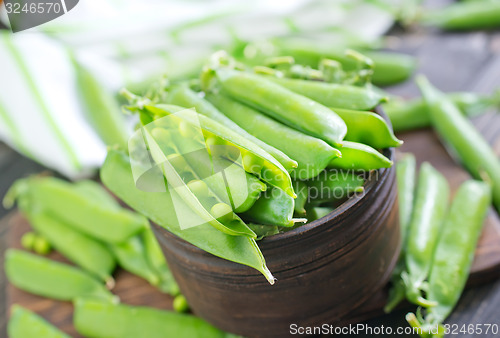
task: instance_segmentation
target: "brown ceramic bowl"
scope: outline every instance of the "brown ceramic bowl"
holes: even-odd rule
[[[249,337],[277,337],[290,335],[290,325],[307,326],[318,326],[325,323],[335,324],[379,290],[387,283],[399,254],[399,231],[395,171],[393,167],[388,169],[381,169],[367,180],[364,195],[351,197],[331,213],[320,219],[287,232],[268,237],[258,242],[270,270],[278,280],[271,286],[260,273],[248,267],[221,259],[203,251],[159,227],[154,228],[172,271],[194,313],[223,330]],[[385,155],[394,160],[394,149],[386,149]]]

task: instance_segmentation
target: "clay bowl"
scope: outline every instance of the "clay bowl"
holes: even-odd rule
[[[250,337],[271,337],[290,336],[290,325],[307,326],[319,326],[325,323],[332,324],[347,319],[346,316],[386,285],[399,254],[400,241],[395,171],[394,167],[372,172],[365,185],[365,193],[360,196],[353,196],[325,217],[287,232],[268,237],[258,242],[269,268],[278,281],[271,286],[260,273],[248,267],[221,259],[203,251],[159,227],[154,227],[171,269],[191,307],[193,312],[222,330]],[[394,160],[394,149],[385,149],[385,155]]]

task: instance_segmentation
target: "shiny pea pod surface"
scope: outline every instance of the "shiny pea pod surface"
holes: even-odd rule
[[[289,227],[293,226],[297,220],[293,218],[294,206],[294,199],[279,189],[273,188],[275,189],[268,189],[256,202],[249,210],[242,214],[243,218],[259,224],[274,225]]]
[[[340,48],[332,46],[302,39],[276,39],[274,42],[280,55],[292,55],[297,63],[316,68],[322,59],[329,59],[334,60],[340,63],[344,70],[350,71],[354,69],[358,66],[356,60],[346,55],[346,48]],[[405,54],[363,50],[362,53],[373,61],[374,67],[374,72],[372,78],[374,84],[383,86],[395,84],[405,80],[411,76],[416,67],[416,63],[415,58]]]
[[[86,193],[81,192],[76,189],[69,183],[55,178],[46,177],[42,178],[31,178],[26,180],[29,190],[30,198],[40,204],[45,209],[62,221],[80,231],[90,236],[106,242],[111,242],[115,243],[124,241],[131,236],[141,231],[147,224],[147,220],[142,216],[125,209],[113,209],[97,200],[89,197]]]
[[[296,191],[297,197],[294,201],[294,210],[297,215],[304,216],[306,212],[305,206],[309,202],[308,187],[308,186],[305,181],[299,180],[293,180],[294,188],[295,193]]]
[[[365,180],[363,176],[350,171],[330,170],[326,170],[315,178],[305,182],[308,187],[308,197],[310,202],[319,203],[334,200],[338,200],[344,198],[353,193],[363,193]]]
[[[216,77],[221,88],[224,93],[239,101],[247,104],[292,127],[310,135],[324,140],[331,145],[339,145],[347,132],[347,128],[343,120],[323,105],[304,96],[296,93],[271,81],[266,77],[253,74],[226,69],[220,69],[216,71]]]
[[[338,158],[331,161],[327,167],[348,170],[363,170],[368,171],[383,168],[388,168],[392,166],[392,161],[373,148],[361,143],[345,141],[340,149],[342,153],[342,158]]]
[[[187,207],[181,210],[174,206],[173,197],[178,203],[180,198],[171,192],[148,192],[140,190],[135,185],[128,157],[124,153],[111,149],[101,170],[101,178],[104,184],[115,194],[131,207],[146,216],[157,224],[190,243],[209,253],[227,260],[249,266],[261,272],[272,285],[275,279],[267,267],[263,256],[254,239],[243,236],[233,236],[223,233],[206,222],[194,227],[182,229],[176,217],[177,213],[182,214],[184,218],[195,217],[194,212]],[[175,205],[182,206],[182,202]]]
[[[41,212],[28,213],[27,216],[33,229],[44,236],[57,251],[73,262],[100,279],[110,286],[115,285],[111,275],[116,265],[115,259],[104,243],[78,231],[48,214]]]
[[[267,75],[266,79],[274,82],[294,92],[307,97],[328,107],[336,107],[355,110],[370,110],[385,100],[383,96],[373,90],[354,86],[329,83],[296,79],[282,78]]]
[[[396,164],[396,175],[398,187],[398,199],[399,213],[401,236],[402,250],[404,251],[406,247],[406,238],[413,211],[416,182],[416,160],[414,155],[410,153],[406,153],[402,157]]]
[[[498,156],[492,148],[469,120],[462,115],[456,105],[443,94],[429,83],[424,77],[420,77],[417,81],[422,93],[431,113],[431,118],[432,124],[437,132],[444,141],[445,144],[475,178],[492,183],[493,204],[498,212],[500,210],[500,161]]]
[[[5,269],[8,280],[15,286],[23,290],[37,295],[60,300],[70,301],[80,297],[89,297],[98,298],[109,302],[116,301],[117,297],[112,294],[96,279],[82,270],[69,265],[53,261],[39,256],[15,249],[9,249],[6,254],[5,265]]]
[[[464,288],[469,274],[478,240],[482,230],[486,214],[491,202],[491,188],[488,184],[478,181],[468,180],[460,186],[455,196],[446,219],[433,256],[432,266],[429,276],[429,285],[427,295],[429,301],[437,303],[437,305],[428,309],[428,320],[433,323],[442,323],[455,307]]]
[[[197,112],[210,118],[229,128],[253,142],[266,151],[278,161],[287,171],[291,171],[292,169],[297,167],[296,161],[292,159],[281,151],[251,135],[246,131],[211,104],[211,103],[200,95],[204,93],[198,93],[189,88],[188,84],[184,83],[171,89],[167,98],[167,103],[189,108],[194,107]]]
[[[254,109],[224,95],[218,95],[208,94],[207,99],[211,102],[232,120],[252,135],[280,150],[297,161],[298,167],[292,171],[291,176],[300,179],[308,179],[317,176],[328,164],[331,160],[340,156],[340,151],[332,147],[322,140],[302,133],[281,123]]]
[[[191,315],[178,313],[169,311],[164,311],[152,308],[110,304],[93,300],[87,300],[79,299],[75,303],[74,323],[75,327],[80,334],[90,337],[125,338],[135,338],[139,337],[158,338],[170,337],[187,338],[224,338],[226,334],[199,318]]]
[[[238,149],[242,158],[242,165],[245,170],[257,176],[266,182],[283,190],[291,196],[295,197],[291,183],[291,179],[289,174],[277,160],[264,150],[249,140],[217,122],[203,115],[195,114],[182,114],[177,116],[185,122],[195,126],[198,124],[205,134],[205,140],[213,139],[216,144],[233,146]],[[145,109],[154,115],[161,116],[169,115],[178,108],[162,104],[153,106],[144,106]]]
[[[421,291],[423,287],[422,283],[427,279],[431,267],[433,254],[442,228],[442,224],[447,212],[449,193],[449,187],[445,177],[429,164],[425,162],[421,166],[418,180],[418,184],[412,217],[409,227],[405,256],[405,261],[408,274],[404,279],[406,286],[406,298],[412,302],[426,306],[426,304],[422,302]]]
[[[332,108],[344,121],[346,123],[348,130],[344,140],[361,143],[371,146],[376,149],[382,149],[392,147],[399,147],[403,142],[396,137],[391,129],[383,118],[379,115],[375,113],[367,111],[361,111],[349,110],[338,108]]]
[[[11,313],[7,328],[7,333],[10,338],[63,338],[70,338],[70,336],[61,331],[36,314],[18,305],[13,305],[11,308]]]

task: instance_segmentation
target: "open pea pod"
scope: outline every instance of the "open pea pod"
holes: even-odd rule
[[[188,108],[195,108],[198,113],[206,116],[216,121],[253,142],[273,156],[287,171],[291,171],[292,169],[297,167],[297,162],[278,149],[252,135],[240,126],[234,122],[227,116],[220,111],[198,93],[191,89],[187,83],[182,83],[169,90],[169,94],[167,97],[167,103],[168,103]]]
[[[167,149],[161,147],[161,146],[150,131],[159,128],[159,125],[167,119],[172,120],[165,123],[171,126],[169,127],[182,128],[179,123],[185,120],[180,121],[172,116],[168,116],[161,119],[164,121],[156,120],[155,122],[142,127],[132,138],[143,138],[145,142],[143,150],[144,153],[148,152],[165,178],[169,189],[176,192],[187,206],[197,214],[200,219],[196,222],[208,223],[217,229],[230,235],[237,236],[247,236],[253,238],[257,237],[254,232],[235,214],[229,205],[218,200],[209,199],[207,195],[200,194],[196,196],[196,191],[188,186],[179,172],[179,165],[175,166],[180,159],[184,164],[185,162],[181,154],[170,160],[166,154]],[[138,147],[131,151],[131,156],[135,156],[140,148]],[[141,144],[137,141],[136,145]]]
[[[328,107],[337,107],[346,109],[361,110],[368,110],[372,109],[380,103],[385,101],[384,97],[375,91],[367,88],[316,81],[303,80],[297,79],[281,78],[273,76],[266,76],[266,78],[294,92],[305,96]]]
[[[364,144],[348,141],[344,141],[341,150],[342,154],[342,158],[335,159],[330,162],[329,167],[333,168],[349,170],[363,170],[368,171],[383,168],[388,168],[392,166],[392,161],[376,150]]]
[[[268,115],[292,127],[310,135],[324,140],[332,145],[339,145],[343,139],[347,131],[347,127],[341,118],[326,107],[319,103],[288,89],[269,80],[271,77],[266,77],[244,72],[221,68],[215,71],[215,76],[218,84],[224,93],[239,101],[256,108]]]
[[[260,179],[283,190],[292,197],[295,197],[290,176],[286,169],[273,157],[259,146],[237,133],[215,121],[203,115],[194,113],[181,114],[176,114],[176,116],[188,125],[201,127],[208,150],[214,145],[227,146],[222,148],[236,150],[235,154],[225,154],[225,156],[234,161],[238,160],[241,156],[241,163],[243,168],[248,172],[255,175]],[[159,104],[157,105],[147,105],[143,108],[154,116],[159,117],[170,115],[184,109],[177,106]]]
[[[249,266],[261,272],[271,284],[274,284],[274,278],[268,269],[261,251],[253,238],[242,236],[234,236],[221,232],[206,222],[190,228],[181,228],[179,221],[176,217],[176,213],[181,214],[183,218],[198,217],[188,206],[181,210],[174,209],[174,202],[180,202],[175,206],[182,206],[182,200],[172,191],[160,192],[148,192],[140,190],[135,185],[129,159],[124,153],[111,149],[101,170],[101,178],[104,184],[114,193],[131,207],[174,234],[199,248],[224,259]]]
[[[297,161],[298,167],[291,172],[292,177],[300,179],[308,179],[317,175],[327,166],[329,162],[335,158],[340,157],[340,151],[332,147],[324,141],[318,138],[310,136],[287,126],[248,106],[222,94],[218,95],[211,94],[207,94],[207,99],[215,105],[222,112],[252,135],[280,150]]]
[[[293,218],[294,206],[294,199],[279,189],[273,188],[275,189],[268,189],[249,210],[242,214],[243,218],[260,224],[271,225],[275,225],[287,227],[291,227],[300,222],[305,222],[307,219],[299,218],[297,219]]]
[[[397,139],[393,132],[384,119],[379,115],[375,113],[367,111],[360,111],[337,108],[332,108],[344,121],[346,123],[348,130],[344,140],[366,144],[376,149],[381,149],[400,146],[403,142],[401,140]]]

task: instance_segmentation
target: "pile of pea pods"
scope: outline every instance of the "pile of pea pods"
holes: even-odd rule
[[[66,301],[73,301],[75,306],[75,327],[84,336],[137,337],[144,329],[142,318],[146,318],[161,337],[166,332],[170,334],[188,336],[206,331],[209,337],[220,337],[222,333],[200,319],[189,315],[145,308],[138,308],[120,304],[118,298],[109,291],[115,286],[112,274],[117,265],[130,272],[145,279],[160,290],[175,297],[173,307],[178,312],[186,312],[188,308],[185,298],[181,295],[147,219],[143,216],[124,208],[99,184],[93,181],[80,181],[73,184],[51,177],[31,177],[15,182],[5,197],[4,204],[10,206],[17,200],[19,209],[28,220],[35,233],[23,236],[22,243],[26,248],[33,248],[37,253],[46,254],[50,245],[75,265],[70,265],[17,249],[10,249],[6,251],[5,268],[7,277],[12,284],[21,289],[40,296]],[[35,314],[15,304],[12,309],[8,330],[10,337],[68,337]],[[32,239],[42,238],[44,245],[37,245]]]

